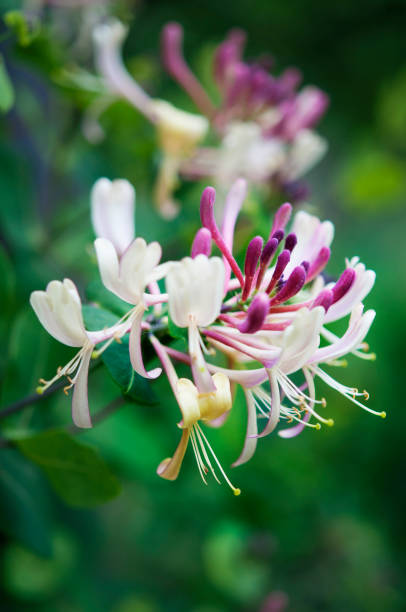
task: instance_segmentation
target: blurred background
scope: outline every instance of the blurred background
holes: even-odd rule
[[[273,436],[260,441],[256,455],[247,465],[232,470],[232,481],[243,490],[239,499],[213,482],[203,485],[190,452],[176,483],[160,480],[155,473],[158,463],[172,452],[178,440],[177,412],[164,381],[153,383],[159,402],[149,406],[127,402],[118,412],[78,438],[95,446],[122,484],[122,493],[111,502],[89,509],[70,507],[57,496],[38,467],[8,445],[0,450],[0,537],[2,573],[0,607],[3,611],[74,612],[219,612],[224,610],[366,612],[406,610],[404,575],[406,567],[404,407],[406,280],[406,104],[405,1],[385,0],[327,3],[316,0],[189,1],[161,0],[104,3],[87,1],[19,2],[1,0],[1,13],[21,9],[28,20],[1,25],[0,104],[0,194],[1,406],[5,406],[34,391],[39,376],[49,377],[72,353],[45,334],[28,306],[29,293],[55,278],[71,277],[83,292],[88,279],[97,278],[89,214],[89,190],[99,176],[128,178],[137,188],[137,234],[163,243],[164,258],[184,256],[198,226],[199,185],[185,185],[178,194],[184,205],[181,215],[170,223],[159,218],[150,203],[158,162],[153,130],[133,107],[116,101],[100,118],[106,138],[92,145],[83,135],[83,119],[93,95],[77,86],[78,68],[95,73],[90,31],[93,23],[110,11],[131,27],[124,51],[126,66],[150,93],[193,111],[192,103],[165,74],[159,62],[159,33],[169,19],[184,24],[186,57],[206,84],[213,50],[232,26],[248,31],[247,58],[269,51],[275,57],[277,71],[294,64],[304,72],[304,80],[328,92],[332,103],[318,130],[330,142],[328,156],[306,177],[311,187],[310,208],[336,224],[330,274],[340,273],[346,256],[357,256],[377,273],[377,282],[366,304],[378,312],[368,339],[378,361],[350,360],[348,368],[337,373],[341,382],[368,388],[371,408],[388,411],[386,422],[357,408],[320,384],[320,393],[325,395],[336,427],[311,430],[290,441]],[[70,423],[69,401],[60,393],[0,422],[4,437],[12,430],[38,431]],[[238,457],[243,440],[244,402],[238,394],[232,415],[223,430],[213,432],[211,440],[225,467]],[[90,397],[95,411],[117,396],[117,388],[102,369],[91,374]]]

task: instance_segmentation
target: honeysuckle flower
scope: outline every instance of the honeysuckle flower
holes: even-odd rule
[[[104,238],[96,238],[95,247],[101,279],[107,289],[125,301],[134,306],[129,312],[127,318],[128,322],[131,326],[129,341],[130,358],[134,370],[142,376],[149,378],[156,378],[161,372],[160,368],[155,369],[148,372],[145,368],[142,357],[141,344],[142,321],[145,312],[150,305],[157,302],[153,296],[144,293],[147,285],[163,277],[166,271],[166,266],[158,266],[161,256],[161,246],[156,242],[147,244],[143,238],[135,238],[120,258],[112,242]]]
[[[96,237],[108,239],[114,246],[118,254],[121,255],[134,239],[135,235],[134,217],[135,211],[135,191],[131,183],[124,179],[118,179],[111,181],[106,178],[101,178],[96,181],[91,191],[91,217]]]
[[[300,92],[296,91],[301,79],[299,71],[293,68],[288,69],[277,78],[268,72],[269,62],[259,61],[249,64],[242,59],[246,35],[242,30],[232,30],[224,42],[219,45],[214,55],[213,76],[221,96],[221,103],[216,107],[203,87],[186,63],[182,50],[183,30],[180,24],[172,22],[165,26],[162,33],[162,58],[165,68],[190,96],[199,110],[209,118],[213,129],[220,138],[220,146],[196,150],[196,154],[182,165],[182,173],[191,176],[214,176],[219,187],[229,187],[237,177],[244,176],[252,183],[265,184],[299,197],[307,192],[296,181],[315,164],[326,153],[326,142],[312,130],[328,106],[328,97],[316,87],[305,87]]]
[[[152,337],[151,341],[167,375],[182,414],[182,418],[178,425],[182,430],[182,435],[178,446],[173,456],[163,460],[157,468],[158,475],[169,480],[176,480],[190,439],[192,445],[200,475],[204,483],[207,484],[205,477],[210,469],[216,481],[220,484],[216,471],[212,464],[212,460],[235,495],[240,495],[240,489],[233,486],[223,469],[198,421],[208,424],[218,421],[231,410],[232,400],[229,378],[219,371],[212,376],[212,390],[208,392],[199,392],[198,388],[188,379],[178,377],[166,350],[156,338]]]
[[[203,140],[208,130],[209,122],[205,117],[178,109],[167,101],[152,98],[147,94],[127,71],[122,60],[122,45],[128,30],[116,18],[98,25],[94,30],[94,35],[96,62],[99,71],[105,81],[106,86],[115,94],[126,99],[146,117],[156,128],[158,141],[163,157],[155,189],[155,200],[162,215],[169,219],[178,213],[178,206],[172,198],[172,194],[177,185],[179,169],[184,159],[192,155],[198,143]]]
[[[100,331],[86,331],[84,324],[81,309],[81,301],[77,290],[73,282],[67,278],[62,281],[51,281],[47,286],[46,291],[34,291],[30,297],[30,303],[39,320],[48,333],[60,342],[68,346],[80,348],[79,353],[63,367],[59,368],[55,377],[48,381],[41,379],[41,386],[37,389],[39,393],[43,392],[64,375],[68,378],[69,384],[64,389],[66,394],[73,386],[72,407],[72,417],[76,426],[84,428],[92,427],[88,403],[87,382],[89,364],[95,345],[111,338],[121,331],[120,326],[116,326]]]
[[[193,376],[200,393],[214,392],[215,387],[206,365],[200,345],[199,327],[210,325],[219,316],[222,303],[224,286],[225,272],[224,265],[221,259],[217,257],[208,258],[205,254],[199,254],[193,259],[188,257],[172,265],[166,277],[166,287],[168,294],[168,303],[170,316],[177,326],[183,328],[188,328],[189,340],[189,347]]]

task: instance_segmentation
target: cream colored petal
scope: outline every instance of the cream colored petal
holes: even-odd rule
[[[83,355],[79,368],[74,380],[75,381],[74,385],[72,401],[72,418],[75,425],[81,428],[88,428],[92,427],[88,401],[88,373],[89,365],[93,349],[92,345]]]
[[[187,447],[190,434],[189,429],[183,429],[182,436],[178,446],[173,456],[162,461],[157,469],[157,473],[159,476],[168,480],[175,480],[178,476],[183,460]]]

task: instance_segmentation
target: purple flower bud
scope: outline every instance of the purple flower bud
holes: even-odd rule
[[[270,293],[273,289],[281,277],[284,271],[290,260],[290,251],[285,249],[279,254],[273,275],[269,284],[266,290],[266,293]]]
[[[224,42],[217,47],[214,58],[214,77],[220,89],[224,88],[227,77],[227,73],[232,66],[241,59],[242,53],[246,38],[246,35],[244,31],[239,29],[233,29],[228,35]]]
[[[314,260],[311,264],[307,276],[307,282],[312,280],[321,273],[327,264],[329,260],[331,252],[329,247],[322,247]]]
[[[334,297],[333,294],[332,290],[326,289],[324,289],[316,298],[313,303],[311,307],[312,308],[319,306],[322,306],[326,312],[329,308],[333,302]]]
[[[231,84],[227,91],[226,97],[225,106],[229,108],[237,104],[242,98],[246,98],[249,92],[250,78],[251,71],[249,66],[241,62],[235,64],[233,71],[233,79]]]
[[[263,245],[263,239],[259,236],[255,236],[250,242],[247,248],[244,270],[245,274],[245,281],[242,296],[242,300],[245,301],[248,297],[250,293],[258,262],[260,258]]]
[[[183,42],[183,29],[181,25],[175,22],[170,22],[162,29],[161,44],[161,51],[163,63],[168,72],[185,90],[202,113],[211,117],[215,114],[215,109],[207,93],[189,67],[184,59],[182,46]]]
[[[279,243],[280,243],[284,236],[284,231],[282,230],[277,230],[272,234],[272,238],[276,239],[278,242]]]
[[[239,331],[243,333],[254,333],[261,329],[264,322],[269,311],[270,303],[269,297],[266,294],[262,293],[256,295],[248,309],[246,318],[244,320],[238,327]]]
[[[288,235],[285,240],[285,244],[284,248],[292,252],[297,243],[297,238],[296,234],[292,233]]]
[[[348,292],[352,285],[355,279],[356,274],[354,268],[347,268],[342,274],[332,289],[333,295],[333,304],[339,300]]]
[[[244,279],[241,271],[229,248],[227,246],[219,230],[214,217],[214,205],[216,194],[214,187],[207,186],[203,191],[200,204],[200,214],[202,225],[210,231],[213,240],[223,254],[240,283],[242,288],[244,284]]]
[[[284,97],[291,95],[296,89],[302,80],[302,73],[297,69],[292,67],[286,69],[280,76],[278,79],[278,83],[280,94]]]
[[[211,233],[208,229],[204,227],[199,229],[195,236],[192,246],[191,253],[191,257],[194,258],[199,254],[203,254],[210,257],[211,252],[211,248],[212,238]]]
[[[304,285],[306,277],[306,272],[302,266],[297,266],[292,272],[286,282],[282,288],[275,296],[271,301],[271,304],[277,304],[286,301],[298,293]]]
[[[268,241],[263,248],[261,255],[260,262],[260,267],[256,283],[256,289],[259,289],[266,271],[271,262],[274,255],[277,249],[279,244],[279,240],[275,236]]]
[[[177,72],[183,63],[184,62],[182,49],[183,37],[183,28],[178,22],[170,22],[164,26],[161,36],[161,50],[163,65],[170,74],[176,77]]]
[[[219,231],[214,217],[214,213],[213,209],[216,196],[216,191],[213,187],[209,186],[204,189],[201,197],[200,208],[200,214],[202,225],[208,229],[211,233],[214,240],[214,234],[219,233]]]
[[[284,203],[277,211],[274,217],[273,223],[270,234],[270,239],[273,235],[277,230],[284,230],[284,229],[290,218],[292,211],[292,206],[288,203]]]

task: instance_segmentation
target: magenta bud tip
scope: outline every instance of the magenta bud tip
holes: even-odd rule
[[[256,295],[248,309],[246,318],[238,328],[243,333],[254,333],[259,330],[260,330],[264,322],[269,311],[270,303],[269,297],[266,294],[262,293]]]
[[[209,256],[211,252],[212,238],[211,233],[206,227],[199,229],[195,236],[192,246],[191,253],[191,257],[194,258],[199,254],[203,254]]]
[[[200,213],[202,225],[212,232],[213,226],[217,227],[214,218],[213,209],[216,195],[216,191],[213,187],[209,186],[204,189],[201,197],[200,208]]]
[[[355,279],[356,274],[354,268],[347,268],[341,275],[335,285],[332,289],[333,295],[333,304],[339,300],[348,292],[352,285]]]

